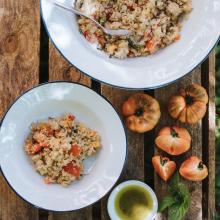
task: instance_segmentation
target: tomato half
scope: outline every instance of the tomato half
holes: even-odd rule
[[[156,173],[165,181],[166,181],[171,177],[174,172],[176,168],[176,164],[175,162],[170,160],[169,158],[165,157],[158,156],[154,156],[152,159],[152,163]]]
[[[182,177],[183,177],[186,179],[193,181],[200,181],[204,179],[208,176],[208,170],[207,168],[197,156],[191,156],[181,164],[179,171]]]

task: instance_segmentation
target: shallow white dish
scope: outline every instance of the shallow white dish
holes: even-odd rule
[[[151,212],[146,218],[146,220],[152,220],[155,218],[158,208],[158,201],[156,196],[153,190],[146,184],[140,181],[134,180],[128,180],[130,181],[126,181],[120,184],[114,188],[109,197],[107,207],[109,215],[112,220],[119,220],[122,218],[119,218],[115,210],[114,203],[115,205],[115,199],[118,193],[121,190],[125,187],[128,186],[140,186],[144,188],[145,190],[149,192],[153,201],[153,207]]]
[[[133,58],[121,60],[109,57],[105,54],[95,48],[92,48],[90,43],[85,40],[83,36],[79,33],[75,15],[53,5],[53,0],[41,0],[41,12],[44,23],[48,33],[51,39],[57,48],[70,63],[86,74],[102,82],[116,86],[130,88],[147,89],[160,87],[175,81],[190,72],[200,63],[201,63],[213,48],[219,38],[220,32],[219,24],[220,18],[220,0],[192,0],[193,4],[193,9],[188,19],[184,21],[183,28],[181,35],[181,40],[161,50],[157,53],[147,57]],[[70,4],[74,0],[58,0]]]
[[[18,98],[10,108],[2,120],[2,124],[0,130],[0,164],[3,175],[13,190],[22,198],[32,204],[38,207],[50,210],[59,211],[67,211],[79,209],[87,206],[95,202],[104,196],[113,186],[119,177],[122,171],[126,157],[126,136],[124,128],[119,116],[111,104],[102,97],[92,90],[79,84],[64,82],[55,82],[40,85],[28,91]],[[102,148],[96,156],[85,161],[85,173],[89,171],[89,174],[84,176],[81,180],[73,183],[67,187],[63,187],[57,184],[46,185],[43,181],[43,177],[38,174],[31,163],[23,148],[25,139],[29,132],[29,127],[32,122],[48,118],[50,116],[57,116],[68,112],[74,114],[79,121],[83,122],[89,127],[98,131],[101,137]]]

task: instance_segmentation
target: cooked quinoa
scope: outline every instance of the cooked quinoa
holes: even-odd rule
[[[142,56],[146,56],[155,52],[180,39],[181,23],[183,19],[192,9],[192,0],[77,0],[76,5],[77,9],[82,11],[95,19],[106,28],[113,29],[125,29],[130,30],[133,32],[132,36],[127,37],[123,36],[117,37],[104,34],[102,30],[95,25],[95,23],[84,17],[78,17],[78,23],[80,31],[89,42],[98,44],[98,49],[105,51],[111,57],[121,58]]]
[[[94,154],[99,150],[101,146],[100,137],[97,132],[87,127],[83,124],[76,121],[74,116],[71,114],[67,114],[57,118],[50,118],[46,121],[39,122],[31,124],[31,131],[25,142],[25,151],[29,156],[33,162],[36,169],[44,178],[45,183],[58,183],[62,185],[67,185],[76,180],[80,178],[83,174],[83,160],[90,156]]]

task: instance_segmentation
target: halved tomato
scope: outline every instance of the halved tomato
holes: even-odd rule
[[[77,155],[78,157],[80,153],[80,149],[78,145],[76,144],[72,144],[71,149],[70,151],[72,155],[77,157]]]
[[[71,174],[72,175],[76,177],[79,177],[80,175],[80,168],[72,163],[71,161],[70,163],[63,167],[64,171]]]
[[[193,181],[200,181],[204,179],[208,176],[208,171],[207,167],[203,163],[197,156],[191,156],[181,164],[179,171],[182,177],[183,177],[186,179]]]
[[[165,157],[158,156],[154,156],[152,159],[152,163],[156,172],[164,181],[166,181],[171,177],[174,172],[176,168],[176,164],[175,162],[170,160],[169,158]]]
[[[173,127],[165,127],[160,130],[156,139],[155,140],[156,145],[161,149],[169,154],[174,155],[179,155],[189,150],[191,142],[191,137],[188,131],[184,128],[179,127],[175,126],[171,126]]]

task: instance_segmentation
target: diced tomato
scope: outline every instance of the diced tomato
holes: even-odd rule
[[[39,143],[39,145],[43,148],[48,148],[49,146],[49,144],[44,142],[45,143]]]
[[[45,184],[50,184],[51,182],[49,179],[45,178],[44,181]]]
[[[76,177],[79,177],[80,175],[80,168],[75,165],[71,162],[70,163],[63,167],[64,171],[71,174],[72,175]]]
[[[75,116],[73,115],[69,115],[68,118],[69,120],[73,121],[75,118]]]
[[[146,46],[148,50],[152,50],[154,46],[154,44],[152,40],[150,41],[148,41],[146,45]]]
[[[50,136],[54,135],[54,130],[52,128],[48,127],[47,127],[46,131],[48,136]]]
[[[77,144],[73,144],[71,147],[71,150],[70,151],[73,156],[79,156],[80,152],[80,149],[78,145]]]
[[[180,40],[181,36],[179,35],[178,34],[175,38],[175,42],[176,41]]]
[[[84,37],[86,37],[88,34],[88,30],[84,31],[86,32],[83,32]]]
[[[43,147],[39,144],[34,144],[33,147],[33,153],[39,153],[37,152],[41,151],[41,150]]]

